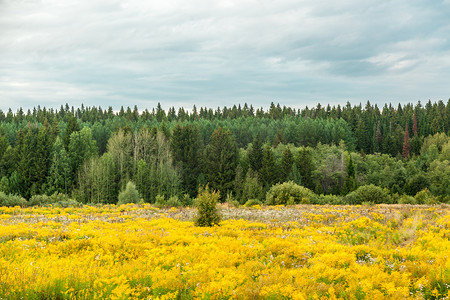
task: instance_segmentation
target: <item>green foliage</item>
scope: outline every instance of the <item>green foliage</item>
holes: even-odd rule
[[[407,195],[402,195],[397,199],[397,203],[400,204],[410,204],[414,205],[418,203],[417,202],[415,198],[411,196]]]
[[[341,205],[348,204],[344,201],[344,197],[339,195],[326,195],[322,194],[320,195],[316,195],[316,196],[312,198],[311,204],[326,205]]]
[[[266,204],[271,205],[276,205],[299,204],[307,204],[311,202],[315,195],[312,191],[307,188],[298,185],[293,182],[284,182],[286,183],[277,184],[271,187],[266,196]]]
[[[249,207],[255,206],[256,205],[260,205],[264,204],[259,200],[257,199],[250,199],[246,202],[245,202],[244,206]]]
[[[173,131],[171,138],[170,146],[173,154],[174,161],[181,173],[181,183],[185,190],[191,197],[196,197],[198,190],[198,184],[197,179],[200,172],[200,151],[201,145],[198,127],[189,125],[185,126],[181,126],[177,124]]]
[[[417,203],[420,204],[436,204],[437,202],[436,198],[435,198],[427,188],[425,188],[417,193],[414,197],[415,198]]]
[[[27,201],[22,197],[18,195],[14,195],[10,194],[8,195],[2,192],[0,192],[0,206],[6,206],[11,207],[15,206],[26,207],[27,205]]]
[[[387,190],[377,186],[371,184],[369,185],[360,186],[360,187],[354,191],[346,195],[344,199],[345,199],[346,203],[351,204],[355,204],[372,203],[376,204],[387,203],[391,203],[391,198]]]
[[[32,196],[30,200],[27,202],[28,206],[46,206],[50,205],[58,207],[76,207],[81,206],[81,204],[75,200],[70,198],[70,197],[65,194],[59,193],[55,193],[50,196],[49,196],[45,194]]]
[[[249,170],[246,176],[243,186],[243,190],[242,194],[241,203],[243,203],[247,200],[250,199],[254,199],[263,200],[264,196],[265,196],[264,189],[258,178],[258,174],[255,172],[251,170]]]
[[[133,182],[129,181],[126,186],[125,190],[124,190],[119,193],[118,200],[118,205],[131,203],[135,203],[136,204],[141,202],[141,198],[138,191],[137,190],[135,185]]]
[[[218,191],[210,190],[208,186],[205,188],[200,190],[196,201],[196,205],[198,209],[198,212],[194,222],[196,226],[205,227],[209,226],[219,225],[221,218],[217,208],[217,204],[220,198],[220,195]]]

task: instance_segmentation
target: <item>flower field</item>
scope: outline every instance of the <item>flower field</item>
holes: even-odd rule
[[[194,227],[192,220],[196,211],[190,208],[161,210],[148,205],[86,206],[80,208],[15,208],[0,207],[0,299],[254,299],[447,299],[450,285],[450,218],[448,206],[309,206],[234,208],[222,206],[220,210],[224,219],[219,227]]]

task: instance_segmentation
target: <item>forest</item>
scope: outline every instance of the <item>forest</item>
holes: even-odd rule
[[[166,112],[159,104],[150,110],[126,107],[115,112],[112,108],[61,105],[60,109],[36,107],[32,110],[0,111],[0,205],[29,205],[70,198],[79,203],[118,203],[119,194],[131,190],[136,190],[143,202],[169,206],[190,205],[201,187],[208,186],[220,193],[220,201],[241,204],[290,204],[301,203],[324,204],[399,203],[450,203],[450,99],[445,105],[444,101],[400,105],[386,104],[381,108],[368,102],[364,105],[320,106],[296,109],[272,103],[269,109],[257,108],[247,104],[213,109],[194,106],[192,110],[169,108]]]

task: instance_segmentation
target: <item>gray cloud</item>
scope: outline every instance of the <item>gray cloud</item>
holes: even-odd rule
[[[141,109],[154,107],[159,100],[165,107],[182,105],[188,108],[192,105],[214,107],[244,102],[266,107],[272,101],[299,107],[317,103],[344,103],[348,100],[355,103],[368,101],[383,103],[387,101],[399,102],[447,99],[449,95],[448,84],[445,79],[450,68],[450,44],[449,1],[367,1],[257,0],[127,1],[106,0],[92,1],[0,1],[0,89],[1,109],[41,105],[58,107],[63,103],[120,107],[137,104]]]

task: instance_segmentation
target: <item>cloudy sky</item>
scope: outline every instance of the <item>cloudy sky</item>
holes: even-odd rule
[[[246,102],[258,107],[267,107],[272,102],[299,108],[306,105],[371,102],[379,104],[447,100],[450,96],[450,0],[439,1],[397,0],[341,0],[175,0],[153,1],[129,0],[125,1],[109,0],[0,0],[0,109],[31,108],[38,105],[57,108],[66,102],[76,107],[82,104],[117,108],[138,105],[139,109],[155,107],[160,101],[165,109],[170,106],[192,108],[193,104],[215,108]]]

